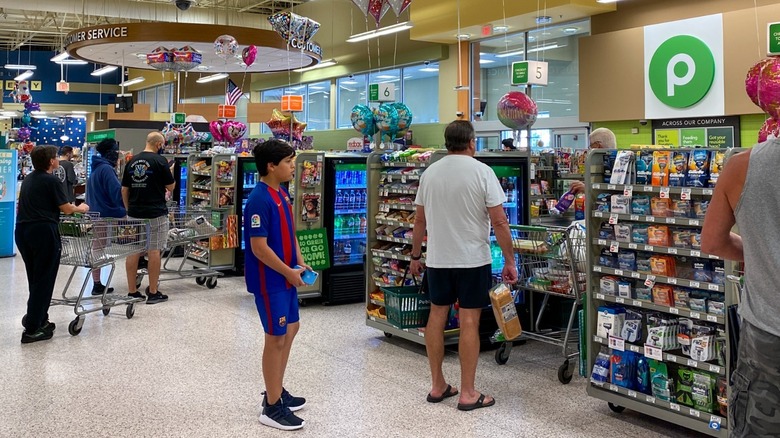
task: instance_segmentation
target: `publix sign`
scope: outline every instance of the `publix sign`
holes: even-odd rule
[[[712,116],[722,115],[725,111],[723,64],[723,35],[722,14],[708,16],[644,27],[645,103],[645,118],[653,119]]]

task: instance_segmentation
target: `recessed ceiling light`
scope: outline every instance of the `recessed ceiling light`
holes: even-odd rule
[[[579,29],[576,27],[568,27],[563,29],[563,32],[568,34],[572,34],[576,33]]]
[[[552,22],[553,21],[552,17],[548,16],[537,16],[535,20],[536,24],[548,24]]]
[[[494,26],[493,28],[494,32],[506,32],[509,28],[509,26],[501,25],[497,26]]]
[[[469,40],[471,36],[470,34],[457,34],[456,37],[459,40]]]

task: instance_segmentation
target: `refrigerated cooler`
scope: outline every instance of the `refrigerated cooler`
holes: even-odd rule
[[[163,156],[169,163],[174,162],[173,174],[175,181],[175,185],[171,199],[171,201],[175,201],[180,208],[186,208],[187,196],[188,164],[188,155],[184,154],[163,154]]]
[[[238,272],[243,274],[245,244],[243,234],[243,215],[249,194],[260,180],[260,176],[258,172],[254,157],[239,157],[237,168],[237,196],[239,199],[236,203],[236,207],[238,219],[238,223],[239,245],[236,251],[235,259]]]

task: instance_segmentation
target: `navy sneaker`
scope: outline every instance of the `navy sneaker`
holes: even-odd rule
[[[138,299],[145,300],[145,296],[138,291],[136,291],[132,293],[128,293],[128,297],[134,299]]]
[[[93,286],[91,293],[92,296],[102,295],[106,293],[106,292],[110,294],[114,292],[114,288],[112,287],[106,288],[104,284],[98,283],[94,283]]]
[[[284,388],[282,389],[281,399],[284,405],[290,409],[290,411],[294,412],[302,409],[306,404],[306,398],[293,396]],[[262,392],[263,396],[263,400],[262,405],[263,408],[267,407],[267,399],[266,392]]]
[[[158,291],[159,292],[153,293],[155,294],[148,293],[147,295],[146,304],[150,304],[149,305],[167,301],[168,300],[168,296],[163,294]]]
[[[263,402],[264,406],[260,419],[261,424],[278,429],[287,431],[296,430],[303,428],[305,422],[294,414],[291,411],[283,402],[280,398],[274,405],[267,405],[267,397],[264,396]]]

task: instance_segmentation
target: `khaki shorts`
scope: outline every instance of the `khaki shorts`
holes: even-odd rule
[[[149,235],[147,245],[147,250],[155,250],[164,251],[167,246],[167,242],[169,227],[169,220],[167,214],[153,219],[145,219],[129,218],[132,219],[149,221]]]

